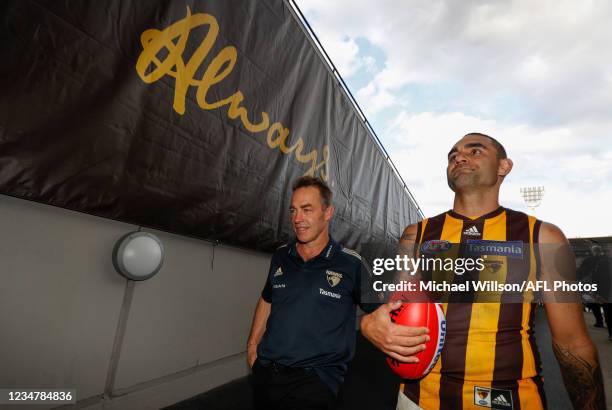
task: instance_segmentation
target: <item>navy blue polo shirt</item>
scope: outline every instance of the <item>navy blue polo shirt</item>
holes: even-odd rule
[[[299,255],[295,244],[281,246],[273,255],[267,280],[261,297],[272,306],[266,325],[266,330],[257,350],[259,359],[264,365],[272,361],[289,367],[312,367],[321,379],[336,393],[342,382],[348,363],[353,358],[355,343],[356,306],[360,299],[361,257],[354,251],[344,248],[330,238],[328,244],[318,256],[306,262]]]

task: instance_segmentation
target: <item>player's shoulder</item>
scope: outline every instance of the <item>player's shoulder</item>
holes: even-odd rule
[[[569,243],[565,235],[561,229],[557,226],[551,223],[545,222],[541,222],[539,229],[539,243],[547,243],[556,244]]]
[[[538,219],[534,216],[521,211],[505,207],[502,209],[504,210],[507,217],[513,217],[514,220],[519,217],[526,218]]]
[[[418,242],[423,230],[423,228],[431,218],[426,218],[411,224],[405,227],[400,237],[400,245],[411,245]],[[433,218],[441,217],[439,215]],[[441,214],[442,216],[445,214]]]
[[[451,211],[449,210],[433,216],[424,218],[421,220],[409,225],[404,229],[404,234],[401,236],[408,235],[416,235],[427,226],[431,224],[439,225],[443,225],[445,222],[447,217]]]
[[[507,215],[519,215],[531,219],[535,222],[535,228],[538,231],[534,233],[538,239],[537,242],[542,243],[567,243],[567,238],[561,229],[556,225],[552,223],[539,220],[535,216],[527,214],[523,212],[507,208],[505,208]]]
[[[509,208],[503,208],[506,216],[507,223],[515,223],[524,219],[528,219],[535,223],[539,226],[545,225],[549,226],[555,226],[551,224],[538,219],[536,216],[517,210]]]
[[[407,226],[403,231],[403,232],[400,238],[400,242],[409,242],[414,243],[416,239],[419,229],[419,222],[418,222]]]

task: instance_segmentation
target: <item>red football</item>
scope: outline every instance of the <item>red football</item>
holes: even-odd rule
[[[419,359],[419,363],[403,363],[393,358],[387,357],[387,361],[393,371],[401,377],[407,379],[418,379],[429,373],[436,363],[442,350],[444,342],[446,330],[446,320],[440,303],[403,303],[399,308],[390,312],[391,320],[395,323],[408,326],[421,327],[427,327],[429,331],[430,340],[425,343],[426,349],[414,355]]]

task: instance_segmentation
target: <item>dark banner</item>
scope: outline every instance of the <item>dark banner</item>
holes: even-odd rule
[[[291,182],[307,173],[327,180],[333,190],[336,212],[331,233],[347,245],[361,250],[368,243],[384,246],[395,243],[403,228],[419,218],[417,209],[288,5],[281,0],[235,1],[120,1],[15,0],[1,2],[0,48],[4,62],[0,70],[0,193],[144,226],[260,250],[271,250],[291,235],[288,213]]]

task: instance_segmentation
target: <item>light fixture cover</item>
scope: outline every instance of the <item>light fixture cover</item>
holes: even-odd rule
[[[148,232],[136,231],[127,234],[120,238],[114,246],[112,258],[114,267],[118,273],[131,280],[140,281],[148,279],[155,275],[162,267],[164,260],[164,248],[162,242],[154,235]]]

